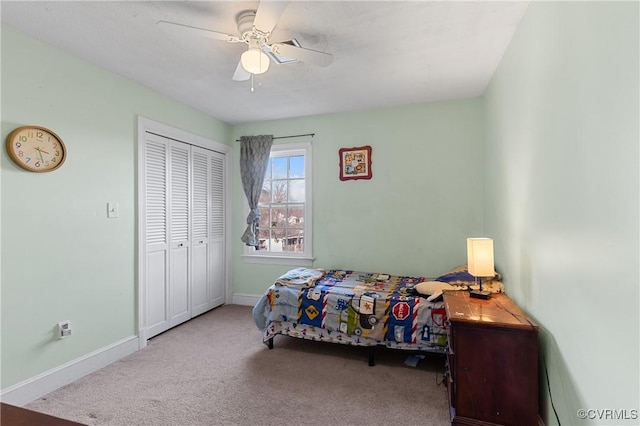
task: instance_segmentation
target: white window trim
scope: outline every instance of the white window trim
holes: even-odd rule
[[[305,142],[301,143],[294,143],[274,144],[271,148],[271,155],[281,153],[283,156],[290,155],[291,151],[304,151],[305,159],[305,222],[304,226],[305,252],[298,254],[287,253],[261,252],[256,250],[248,246],[244,246],[242,257],[245,263],[262,264],[271,264],[301,266],[312,266],[314,260],[313,255],[313,243],[312,230],[313,226],[312,213],[312,147],[311,142]],[[249,213],[249,207],[245,196],[244,201],[244,216],[246,217]]]

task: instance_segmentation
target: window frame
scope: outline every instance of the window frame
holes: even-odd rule
[[[272,264],[302,266],[312,266],[313,262],[312,211],[312,147],[311,142],[305,142],[301,143],[293,143],[273,144],[271,148],[270,159],[277,157],[288,157],[296,155],[304,155],[305,161],[305,171],[304,175],[305,185],[304,216],[304,251],[300,253],[288,252],[282,252],[260,251],[250,246],[244,246],[242,257],[245,263]],[[249,214],[249,207],[245,197],[243,196],[245,217]]]

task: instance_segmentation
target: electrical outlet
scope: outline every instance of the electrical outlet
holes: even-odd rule
[[[67,321],[62,321],[58,323],[58,337],[61,339],[71,336],[71,321],[69,320],[65,320]]]

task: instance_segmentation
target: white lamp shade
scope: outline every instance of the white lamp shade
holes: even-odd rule
[[[257,48],[250,48],[241,55],[241,63],[243,68],[248,72],[252,74],[261,74],[267,71],[269,67],[270,63],[269,58],[261,49]]]
[[[468,271],[472,276],[479,277],[491,277],[495,275],[494,262],[493,239],[489,238],[467,238],[467,245]]]

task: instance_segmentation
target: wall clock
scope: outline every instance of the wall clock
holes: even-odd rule
[[[36,172],[47,172],[52,171],[60,167],[64,162],[66,158],[66,148],[61,138],[52,131],[43,127],[35,126],[23,126],[12,131],[7,138],[6,145],[7,152],[10,158],[19,166],[27,171]]]

